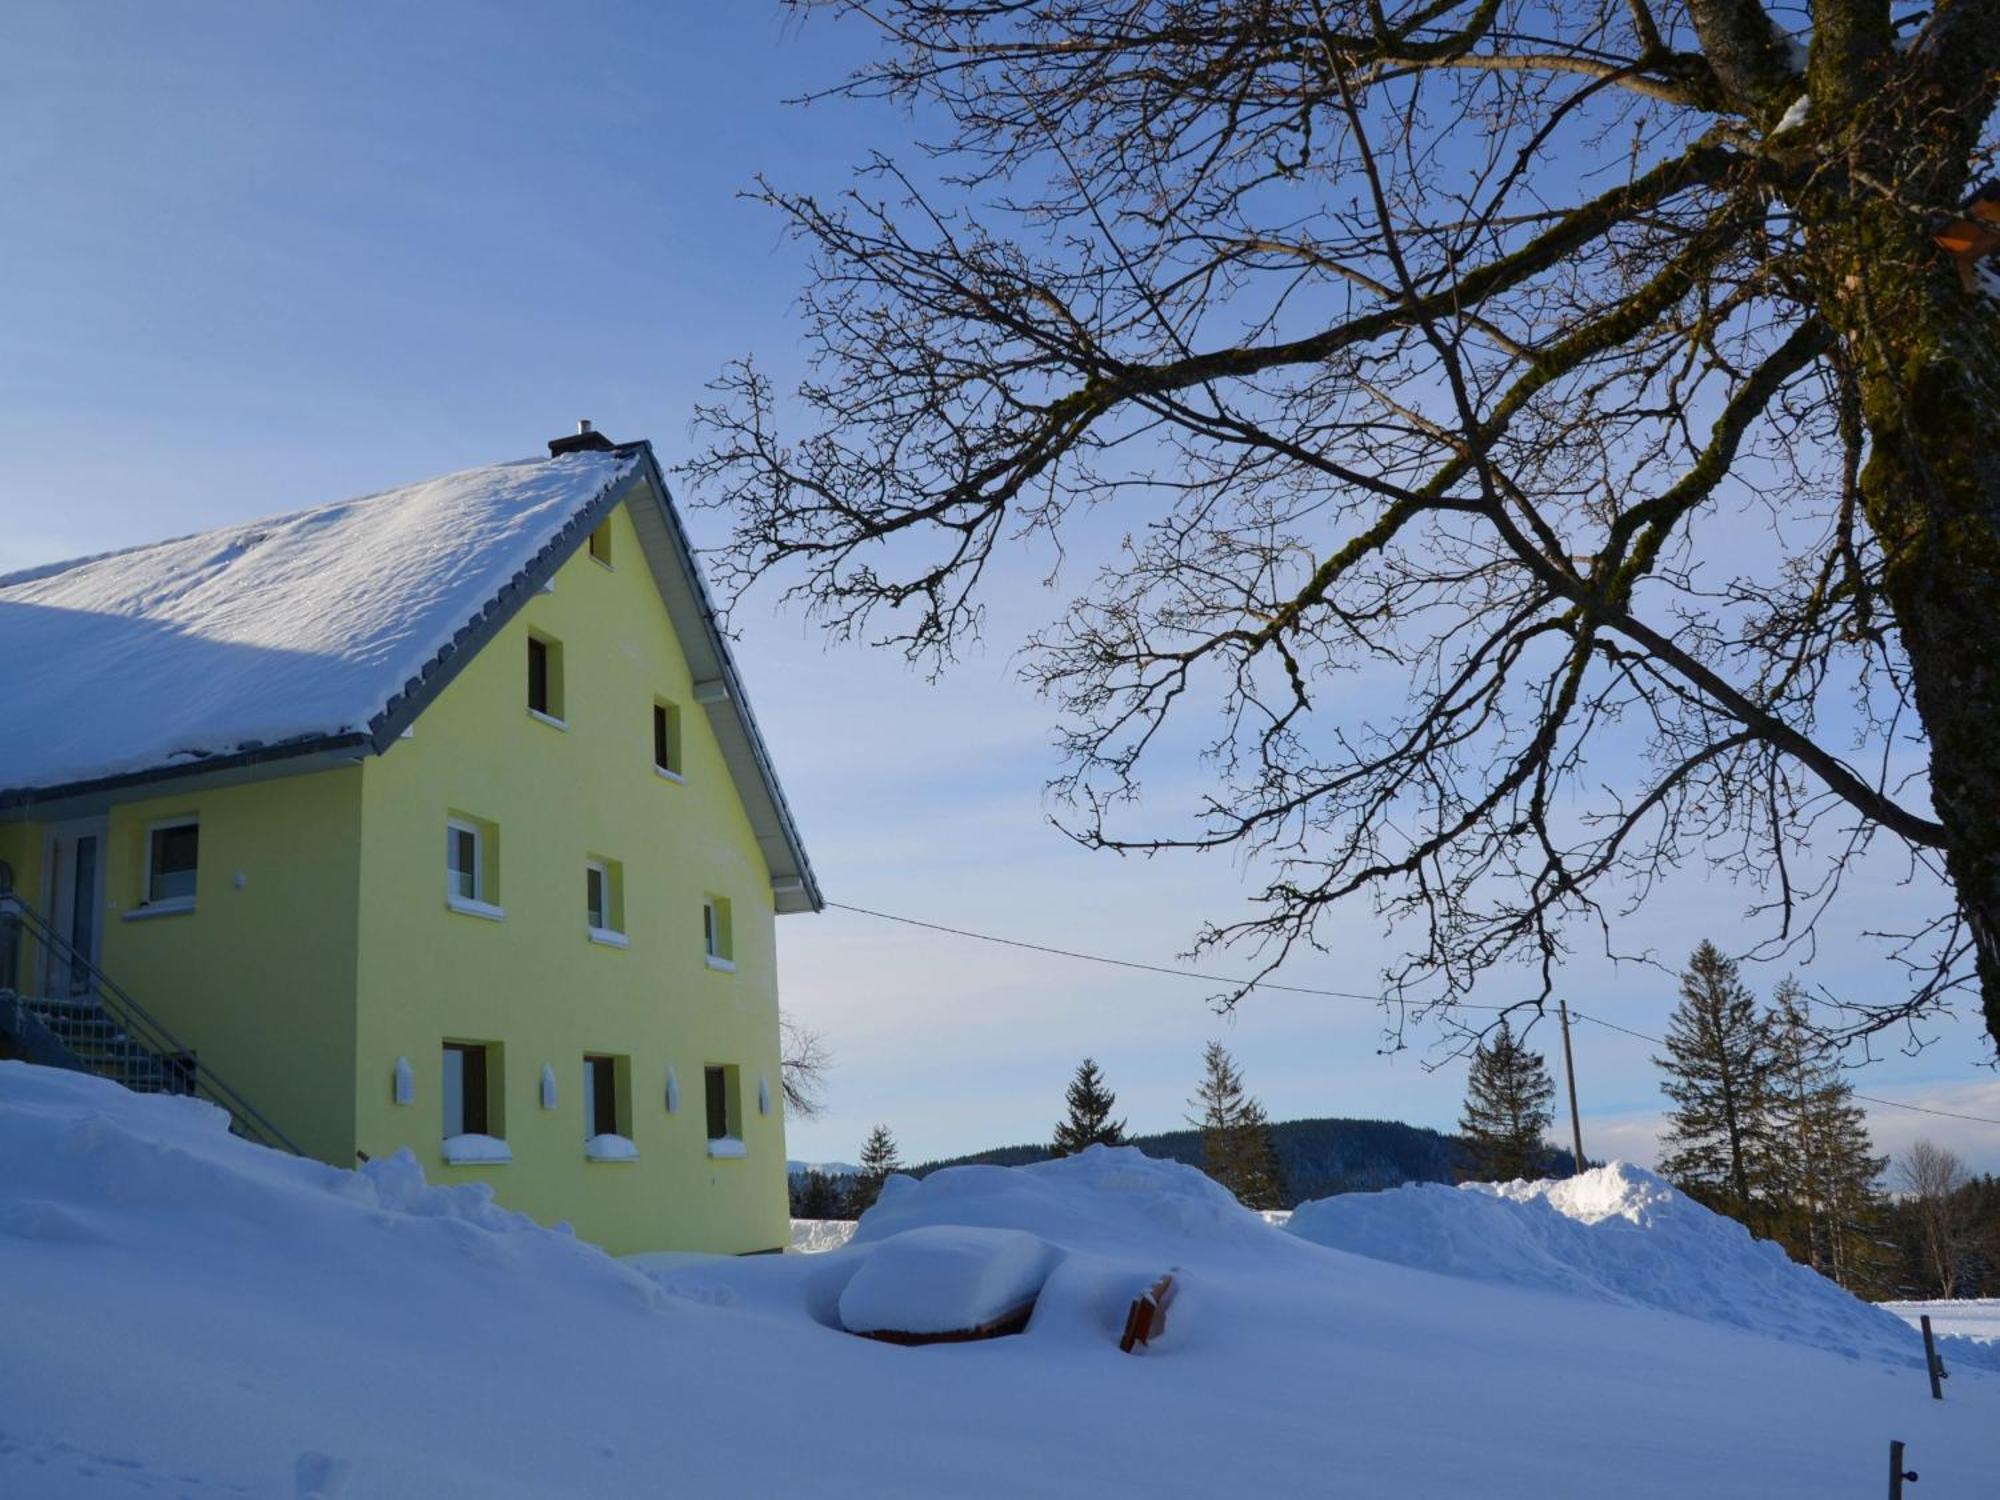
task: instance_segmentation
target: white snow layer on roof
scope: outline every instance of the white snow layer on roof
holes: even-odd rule
[[[369,497],[0,578],[0,695],[10,710],[0,725],[0,791],[42,788],[170,766],[265,746],[360,731],[590,503],[628,475],[639,460],[632,454],[584,453],[473,469]]]

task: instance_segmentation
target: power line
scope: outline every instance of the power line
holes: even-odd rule
[[[1916,1105],[1894,1100],[1854,1093],[1851,1097],[1862,1102],[1945,1118],[1989,1125],[2000,1126],[2000,1119],[1980,1116]],[[1655,1045],[1667,1046],[1663,1039],[1578,1011],[1572,1011],[1573,1019],[1583,1020]]]
[[[949,935],[1080,961],[1207,983],[1378,1004],[1390,1003],[1387,996],[1212,975],[1189,969],[1170,967],[1001,936],[838,902],[826,902],[830,908]],[[1863,1102],[1967,1122],[2000,1126],[2000,1119],[1932,1108],[1855,1093],[1852,1097]],[[1570,1011],[1571,1019],[1589,1022],[1657,1046],[1667,1046],[1663,1039],[1581,1011]],[[1508,1011],[1516,1007],[1462,1004],[1456,1008],[1492,1012]]]
[[[941,933],[1066,958],[1224,986],[1243,987],[1321,997],[1362,1001],[1373,1004],[1389,1003],[1386,996],[1277,983],[1270,980],[1233,978],[1064,948],[960,928],[939,923],[836,902],[826,902],[827,907]],[[1466,1005],[1459,1008],[1500,1011],[1510,1007]]]

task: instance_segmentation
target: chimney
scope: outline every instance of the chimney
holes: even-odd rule
[[[615,446],[605,435],[595,430],[591,421],[587,419],[579,419],[576,434],[550,440],[547,445],[551,457],[558,457],[577,452],[600,452],[611,451]]]

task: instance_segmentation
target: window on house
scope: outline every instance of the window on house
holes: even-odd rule
[[[199,825],[194,819],[154,825],[149,834],[146,903],[179,902],[191,903],[195,899],[199,840]]]
[[[619,1058],[609,1055],[586,1055],[584,1059],[583,1100],[586,1139],[597,1136],[627,1134],[621,1115],[621,1091],[619,1085]]]
[[[455,909],[498,917],[497,828],[489,823],[455,812],[446,819],[446,902]]]
[[[727,969],[733,968],[733,946],[731,928],[730,903],[725,897],[706,897],[703,906],[703,932],[706,957],[710,966]]]
[[[588,934],[595,940],[623,946],[624,922],[622,879],[622,863],[593,856],[586,861],[585,890]]]
[[[707,1066],[705,1070],[705,1091],[707,1126],[707,1136],[710,1141],[733,1139],[740,1137],[732,1076],[737,1070],[724,1066]]]
[[[448,1041],[443,1044],[443,1134],[448,1139],[459,1136],[497,1136],[489,1084],[489,1049],[486,1044]]]
[[[676,778],[683,774],[680,711],[676,705],[656,701],[653,706],[654,763],[657,771]]]
[[[588,552],[592,559],[607,567],[612,566],[612,549],[611,524],[608,518],[599,524],[590,534],[588,541]]]
[[[549,638],[531,634],[528,638],[528,662],[527,705],[530,712],[548,721],[560,723],[563,717],[563,657],[560,643]]]

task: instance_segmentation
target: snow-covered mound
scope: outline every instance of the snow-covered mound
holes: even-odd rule
[[[1130,1248],[1135,1242],[1200,1243],[1271,1246],[1272,1232],[1259,1215],[1242,1207],[1228,1191],[1201,1172],[1182,1163],[1152,1158],[1132,1147],[1093,1146],[1076,1155],[1015,1168],[981,1165],[946,1168],[919,1180],[899,1175],[888,1178],[876,1204],[863,1215],[852,1238],[857,1246],[922,1225],[943,1224],[1022,1229],[1069,1248]]]
[[[974,1167],[891,1189],[856,1245],[818,1256],[647,1256],[645,1272],[495,1207],[479,1189],[430,1187],[407,1158],[351,1172],[273,1154],[227,1136],[212,1110],[73,1075],[0,1062],[0,1496],[71,1500],[142,1494],[287,1500],[545,1500],[558,1496],[725,1492],[805,1485],[817,1500],[1326,1493],[1340,1454],[1362,1455],[1353,1493],[1524,1500],[1560,1493],[1642,1500],[1821,1500],[1876,1484],[1888,1435],[1908,1436],[1928,1494],[1984,1495],[1991,1487],[2000,1380],[1956,1359],[1949,1401],[1934,1404],[1920,1374],[1644,1307],[1456,1278],[1342,1253],[1269,1228],[1188,1169],[1112,1151],[1020,1171]],[[1063,1248],[1023,1336],[905,1349],[837,1332],[840,1292],[919,1221],[1016,1227]],[[1169,1266],[1182,1289],[1163,1339],[1134,1356],[1116,1348],[1129,1298]]]
[[[1036,1236],[1019,1230],[937,1225],[907,1230],[876,1242],[840,1295],[838,1307],[843,1327],[855,1333],[893,1332],[931,1334],[969,1331],[985,1327],[1035,1301],[1062,1253]]]
[[[1920,1365],[1921,1349],[1902,1320],[1857,1298],[1789,1257],[1774,1243],[1754,1239],[1740,1223],[1704,1208],[1647,1170],[1614,1162],[1566,1180],[1413,1185],[1376,1193],[1343,1195],[1300,1205],[1290,1222],[1289,1232],[1325,1246],[1459,1277],[1553,1291],[1597,1301],[1651,1307],[1850,1355]]]

